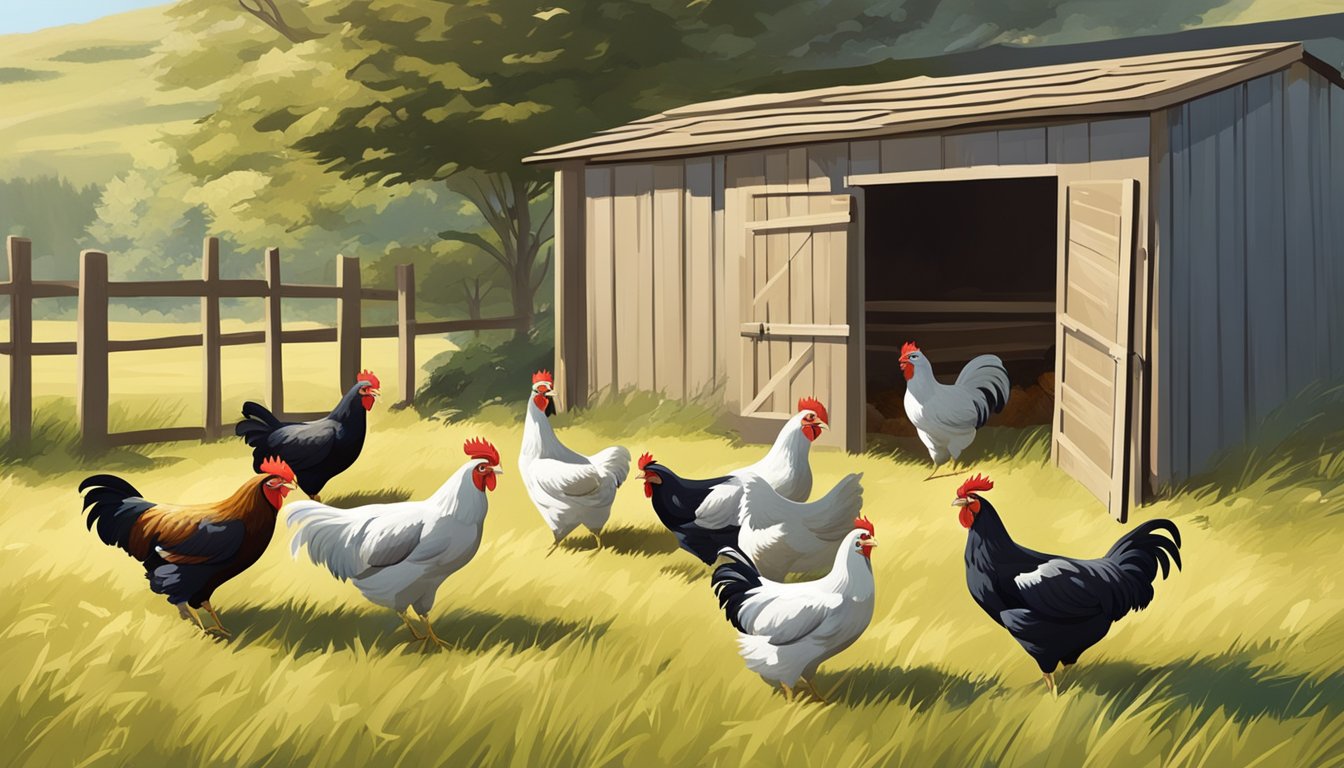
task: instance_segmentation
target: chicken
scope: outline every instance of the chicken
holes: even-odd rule
[[[378,377],[365,369],[327,417],[310,422],[296,423],[281,422],[266,408],[255,402],[245,402],[242,409],[244,419],[235,426],[235,434],[243,438],[253,449],[255,469],[268,455],[277,455],[288,463],[297,474],[299,487],[311,498],[320,500],[320,492],[329,480],[349,468],[361,453],[366,433],[366,416],[380,394]]]
[[[762,478],[750,474],[741,480],[744,488],[741,504],[739,546],[752,560],[764,577],[782,581],[789,573],[810,573],[824,569],[830,564],[837,545],[853,528],[852,523],[862,507],[862,474],[849,474],[840,480],[827,494],[812,502],[800,503],[782,497]]]
[[[763,578],[749,558],[731,546],[719,552],[727,560],[715,568],[711,583],[728,620],[739,632],[739,652],[750,669],[772,685],[780,686],[787,698],[794,697],[794,688],[802,681],[817,699],[822,699],[812,680],[819,665],[852,645],[868,627],[873,616],[875,587],[870,555],[877,543],[873,525],[866,518],[852,520],[852,528],[834,553],[832,570],[822,578],[810,582],[782,583]]]
[[[963,483],[953,504],[960,509],[959,521],[969,530],[965,552],[967,584],[973,599],[991,618],[1009,631],[1041,668],[1048,691],[1057,692],[1054,673],[1060,663],[1066,668],[1076,662],[1081,654],[1105,637],[1112,624],[1130,612],[1144,609],[1154,597],[1153,585],[1159,566],[1165,579],[1173,562],[1180,569],[1180,533],[1173,522],[1159,518],[1141,524],[1120,538],[1101,559],[1082,560],[1032,551],[1014,543],[995,508],[980,494],[993,488],[991,480],[977,475]],[[1156,531],[1166,531],[1172,538],[1159,535]]]
[[[904,405],[908,417],[928,451],[935,467],[927,479],[932,478],[939,466],[951,459],[955,470],[957,460],[974,439],[977,429],[984,425],[992,413],[1001,412],[1008,399],[1010,388],[1009,379],[1000,359],[993,355],[981,355],[968,362],[952,385],[941,384],[934,376],[932,365],[923,352],[911,341],[903,345],[899,362],[907,384]]]
[[[324,566],[338,579],[352,582],[368,601],[397,612],[416,641],[448,645],[437,636],[428,617],[441,583],[472,560],[480,545],[488,504],[487,492],[494,490],[501,471],[499,454],[492,444],[480,438],[467,441],[463,449],[469,458],[429,499],[338,509],[313,501],[297,501],[288,508],[287,524],[297,528],[290,549],[295,558],[302,548],[313,562]],[[424,635],[418,632],[408,612],[413,607],[424,626]]]
[[[610,515],[616,492],[629,474],[630,452],[622,446],[609,447],[591,456],[584,456],[568,448],[558,440],[548,419],[553,412],[553,377],[548,371],[538,371],[533,377],[531,396],[527,405],[523,438],[519,459],[519,469],[529,496],[554,536],[554,542],[547,554],[554,550],[564,538],[582,524],[592,533],[600,550],[602,545],[600,534]]]
[[[829,416],[823,404],[814,398],[805,397],[798,400],[798,412],[784,425],[770,449],[762,459],[751,465],[730,473],[734,477],[742,477],[749,474],[762,477],[782,496],[793,501],[804,502],[809,498],[812,487],[812,475],[809,462],[810,445],[829,427]]]
[[[681,547],[707,564],[713,564],[721,547],[737,545],[739,530],[739,501],[741,497],[741,486],[734,478],[725,476],[708,480],[688,480],[679,477],[668,468],[656,462],[652,454],[646,453],[638,461],[645,492],[659,520],[675,535]]]
[[[260,463],[259,472],[225,500],[209,504],[173,505],[148,501],[127,481],[107,473],[88,477],[80,485],[88,529],[96,528],[102,543],[121,548],[142,564],[152,592],[164,595],[184,619],[192,620],[204,633],[229,636],[210,600],[217,588],[254,564],[266,549],[273,535],[277,511],[294,485],[294,473],[284,461],[272,457]],[[206,628],[196,610],[206,609],[216,626]]]

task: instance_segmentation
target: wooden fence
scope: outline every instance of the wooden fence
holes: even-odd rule
[[[265,251],[264,279],[221,279],[219,275],[219,245],[216,237],[204,240],[202,279],[119,282],[109,281],[107,255],[93,250],[81,251],[79,281],[33,281],[30,240],[10,236],[7,241],[10,279],[0,285],[0,295],[11,296],[10,337],[0,348],[10,359],[9,390],[11,448],[27,449],[32,433],[32,357],[47,355],[77,355],[77,414],[83,450],[96,451],[106,447],[175,440],[215,440],[223,433],[221,382],[221,348],[230,345],[265,344],[265,393],[269,409],[284,420],[307,420],[327,415],[284,411],[282,364],[282,344],[337,341],[339,350],[338,387],[341,392],[353,383],[361,368],[361,343],[364,338],[397,338],[402,404],[412,403],[416,385],[415,336],[461,331],[517,328],[518,317],[420,322],[416,320],[413,264],[396,267],[396,289],[363,288],[357,258],[337,256],[337,285],[282,284],[279,249]],[[109,352],[203,347],[203,426],[109,433]],[[132,340],[110,340],[108,332],[108,300],[146,297],[180,297],[201,299],[201,333]],[[32,340],[32,300],[55,297],[78,298],[77,341],[37,342]],[[338,307],[336,327],[282,331],[281,322],[282,298],[335,299]],[[265,300],[264,331],[221,333],[220,300],[224,298],[260,298]],[[364,301],[397,302],[396,325],[362,326],[360,309]]]

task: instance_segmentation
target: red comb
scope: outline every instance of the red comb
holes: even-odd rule
[[[819,417],[821,421],[829,425],[830,421],[826,408],[819,400],[811,397],[803,397],[798,400],[798,411],[811,410]]]
[[[532,382],[534,385],[540,382],[545,382],[553,385],[553,375],[548,371],[543,369],[535,373],[532,378]]]
[[[977,474],[966,480],[959,488],[957,492],[957,497],[964,499],[972,492],[993,490],[994,486],[993,482],[988,478]]]
[[[914,342],[907,342],[902,345],[901,352],[901,356],[904,357],[912,352],[920,350]]]
[[[870,537],[875,536],[875,530],[872,522],[865,517],[861,516],[855,519],[854,524],[855,529],[866,531]]]
[[[466,441],[464,445],[464,453],[473,459],[482,459],[492,465],[500,465],[500,457],[496,448],[488,441],[483,438],[474,438]]]
[[[375,389],[380,389],[380,383],[378,377],[372,372],[365,368],[357,377],[357,382],[367,382]]]
[[[287,463],[278,457],[269,457],[260,464],[259,471],[261,474],[277,476],[289,482],[295,482],[295,476],[293,471]]]
[[[639,470],[643,471],[648,465],[655,462],[655,460],[652,454],[645,452],[639,459],[638,464]]]

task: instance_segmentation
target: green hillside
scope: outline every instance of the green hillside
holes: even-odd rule
[[[135,158],[153,150],[152,142],[161,132],[179,130],[209,111],[210,103],[181,92],[160,92],[154,74],[157,58],[153,49],[173,28],[160,7],[106,17],[91,23],[58,27],[32,33],[0,36],[0,149],[0,177],[59,175],[77,184],[102,183],[129,168]]]

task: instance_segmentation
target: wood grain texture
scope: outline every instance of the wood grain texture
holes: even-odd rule
[[[264,258],[264,272],[268,287],[268,294],[265,300],[264,311],[264,338],[266,365],[266,378],[267,406],[276,415],[284,413],[283,396],[282,335],[282,284],[280,254],[279,249],[271,248],[266,250]]]
[[[401,403],[408,405],[414,403],[417,373],[415,342],[416,332],[415,285],[414,264],[403,264],[396,267],[398,334],[398,368],[402,391]]]
[[[1247,283],[1255,289],[1247,294],[1247,349],[1256,361],[1248,371],[1249,420],[1252,428],[1258,426],[1287,395],[1287,357],[1285,247],[1283,189],[1283,97],[1280,74],[1250,81],[1246,86],[1246,155],[1245,159],[1246,211],[1245,226]]]
[[[77,316],[77,407],[82,449],[86,452],[96,452],[105,448],[108,431],[108,376],[109,372],[108,347],[108,311],[107,292],[108,272],[107,255],[99,251],[87,250],[80,253],[80,283]]]
[[[590,381],[593,396],[601,396],[612,392],[616,389],[618,358],[618,349],[615,338],[616,330],[620,320],[617,315],[614,246],[614,171],[609,168],[590,169],[586,173],[586,196],[591,206],[590,220],[587,229],[588,251],[593,277],[589,304],[593,311],[589,347],[593,362]]]
[[[682,162],[657,164],[653,168],[653,222],[652,241],[653,273],[656,286],[652,297],[655,345],[654,377],[656,389],[674,399],[681,399],[685,395],[687,370],[686,285],[685,272],[688,260],[693,258],[689,247],[683,249],[684,231],[683,211],[685,203]]]
[[[638,386],[640,369],[640,286],[639,218],[641,169],[648,170],[648,166],[622,165],[614,168],[613,217],[613,260],[615,280],[614,351],[615,367],[614,392]]]
[[[686,394],[693,397],[702,394],[713,388],[717,339],[716,327],[717,289],[722,287],[715,270],[716,234],[714,228],[714,161],[708,157],[687,160],[685,167],[684,214],[685,268],[686,272],[685,309],[685,368]]]
[[[1221,404],[1222,390],[1218,343],[1218,318],[1220,255],[1218,251],[1217,164],[1217,136],[1220,129],[1219,114],[1215,100],[1204,99],[1188,104],[1191,168],[1188,191],[1189,208],[1186,221],[1191,234],[1187,252],[1191,275],[1189,299],[1191,345],[1189,365],[1190,395],[1190,459],[1192,472],[1207,468],[1222,444]]]
[[[526,159],[530,163],[581,157],[631,160],[840,140],[860,140],[1004,121],[1149,112],[1193,99],[1282,68],[1304,58],[1301,45],[1280,43],[1202,51],[1163,54],[943,78],[917,78],[876,85],[839,87],[792,93],[757,95],[681,107],[574,142],[544,150]]]
[[[1247,393],[1248,361],[1246,341],[1247,289],[1246,282],[1244,168],[1245,149],[1244,142],[1245,87],[1237,87],[1206,97],[1213,105],[1218,125],[1216,137],[1216,191],[1214,199],[1217,223],[1216,246],[1218,269],[1216,278],[1218,294],[1216,312],[1218,333],[1220,449],[1243,443],[1247,437]]]
[[[655,361],[659,345],[665,341],[655,334],[655,295],[663,289],[659,284],[655,265],[654,206],[653,202],[654,170],[652,165],[642,164],[633,167],[636,186],[635,250],[633,262],[636,266],[633,285],[636,295],[636,321],[634,334],[626,333],[623,342],[637,358],[637,378],[632,384],[642,391],[653,391],[657,388],[655,376]]]
[[[1315,263],[1312,238],[1311,178],[1310,81],[1303,71],[1289,71],[1285,76],[1284,124],[1285,128],[1284,183],[1287,354],[1286,359],[1287,390],[1290,397],[1316,379],[1315,312]]]
[[[10,443],[12,448],[20,452],[27,451],[31,440],[32,416],[32,299],[31,295],[32,273],[31,240],[10,236],[7,240],[7,255],[9,271],[10,313],[9,349],[9,385]]]
[[[361,370],[362,336],[361,305],[361,278],[358,258],[350,256],[338,256],[338,286],[341,290],[341,296],[338,300],[337,312],[338,376],[338,391],[343,392],[354,384]]]
[[[217,289],[220,273],[219,240],[209,236],[203,243],[202,274],[202,286],[200,306],[202,331],[204,440],[217,440],[222,434],[221,347],[220,342],[221,331],[220,302]]]

